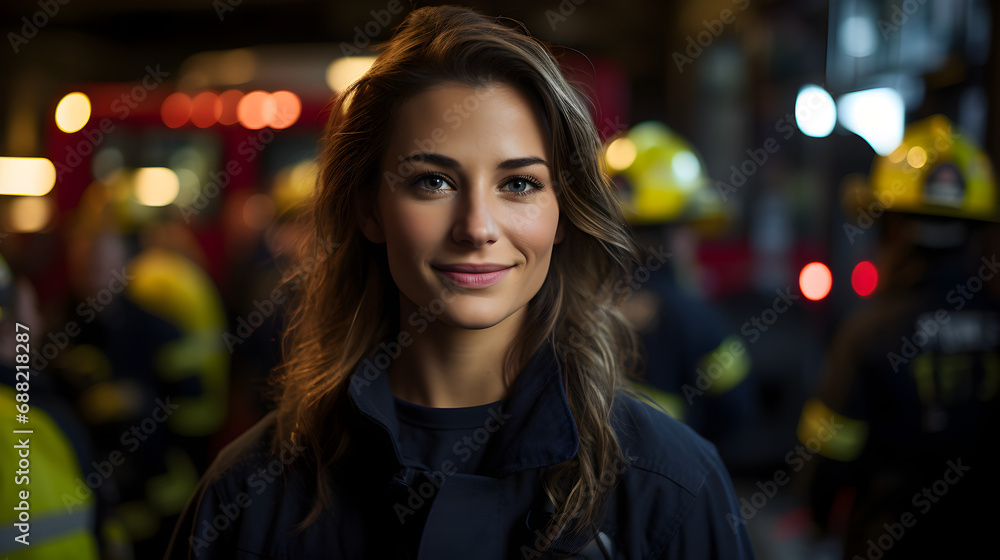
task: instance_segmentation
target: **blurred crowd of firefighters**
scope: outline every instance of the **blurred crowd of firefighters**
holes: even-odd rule
[[[107,185],[95,180],[74,210],[66,238],[70,289],[59,317],[42,317],[35,292],[22,270],[37,249],[21,235],[8,238],[0,253],[0,351],[0,408],[14,409],[17,382],[13,343],[16,323],[31,325],[30,404],[35,436],[32,451],[32,551],[28,557],[7,539],[0,540],[0,554],[13,558],[149,558],[158,556],[200,475],[220,447],[259,418],[268,407],[262,395],[270,371],[279,358],[282,298],[271,297],[279,279],[296,262],[289,250],[303,227],[295,220],[306,193],[269,193],[278,203],[278,219],[231,262],[233,283],[223,294],[206,271],[206,258],[189,229],[169,210],[146,224],[125,221]],[[989,158],[940,114],[909,125],[902,144],[889,155],[876,157],[869,176],[844,179],[845,212],[853,217],[861,207],[883,213],[878,253],[879,287],[858,313],[843,322],[832,342],[814,394],[802,404],[797,437],[821,457],[801,473],[816,531],[842,535],[844,555],[908,556],[934,550],[938,530],[977,546],[989,533],[989,517],[968,514],[974,498],[997,494],[992,434],[1000,389],[1000,282],[996,282],[1000,198]],[[626,381],[657,405],[714,441],[731,466],[737,463],[742,441],[759,431],[763,406],[748,345],[720,309],[700,292],[694,248],[701,238],[726,229],[727,211],[696,149],[662,122],[646,121],[608,138],[607,168],[619,192],[623,209],[652,264],[636,277],[623,311],[643,338],[646,352],[643,377]],[[16,495],[6,479],[0,485],[4,536],[16,520]],[[5,411],[0,438],[12,438],[13,421]],[[936,531],[908,531],[917,524]]]

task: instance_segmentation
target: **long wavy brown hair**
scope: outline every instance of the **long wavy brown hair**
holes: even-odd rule
[[[378,48],[379,55],[370,69],[331,102],[329,118],[322,142],[317,190],[311,203],[310,236],[304,248],[312,266],[302,266],[291,281],[297,284],[283,341],[284,362],[276,369],[277,421],[274,445],[293,437],[300,438],[316,468],[318,502],[299,528],[310,525],[334,499],[328,467],[353,449],[349,430],[337,418],[350,374],[399,326],[399,292],[391,277],[384,244],[373,244],[364,237],[358,216],[370,211],[380,184],[381,160],[399,105],[411,95],[445,81],[479,87],[501,83],[521,88],[540,104],[551,139],[553,170],[559,210],[566,218],[564,241],[554,246],[546,282],[528,304],[529,325],[509,347],[503,363],[506,387],[543,343],[553,345],[562,366],[563,382],[580,438],[578,453],[572,460],[547,468],[542,485],[557,509],[546,532],[550,535],[575,533],[602,517],[603,505],[626,461],[610,422],[613,399],[639,355],[639,342],[618,308],[640,254],[603,167],[601,142],[584,96],[567,81],[550,49],[519,26],[456,6],[422,7],[411,12],[389,41]]]

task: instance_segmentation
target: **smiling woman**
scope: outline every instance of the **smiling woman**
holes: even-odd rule
[[[369,70],[332,103],[306,255],[337,246],[333,255],[288,281],[299,283],[276,382],[278,408],[220,453],[180,521],[167,557],[232,558],[752,558],[746,527],[738,522],[739,506],[715,448],[669,416],[635,399],[622,383],[638,356],[637,339],[617,308],[639,253],[600,162],[601,144],[583,97],[567,82],[548,48],[519,29],[461,7],[426,7],[411,12]]]
[[[433,335],[422,336],[407,352],[415,359],[394,360],[389,372],[395,394],[405,400],[443,409],[499,401],[506,391],[502,376],[485,372],[501,372],[504,349],[526,328],[529,301],[538,293],[548,274],[553,246],[563,238],[558,205],[546,159],[551,151],[540,111],[519,89],[502,83],[476,87],[450,83],[418,93],[402,104],[382,162],[383,177],[393,170],[393,162],[412,162],[399,190],[382,182],[372,214],[362,220],[366,239],[386,246],[389,270],[400,293],[401,312],[406,317],[450,288],[456,292],[438,317]],[[447,110],[469,98],[479,99],[476,110],[434,144],[435,152],[411,154],[412,138],[420,138],[444,127]]]

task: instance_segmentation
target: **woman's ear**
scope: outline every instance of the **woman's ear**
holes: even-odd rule
[[[359,223],[361,227],[363,235],[371,242],[377,244],[385,243],[385,235],[377,202],[366,206],[361,204],[360,200],[355,199],[355,211],[357,216],[359,216]]]

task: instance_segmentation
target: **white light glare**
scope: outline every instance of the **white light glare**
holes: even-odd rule
[[[837,104],[840,123],[846,128],[866,140],[879,155],[885,156],[889,154],[902,142],[905,122],[905,103],[899,92],[892,88],[877,88],[846,94],[838,99]]]
[[[876,50],[877,42],[875,21],[868,17],[856,15],[844,20],[839,29],[838,38],[841,49],[850,56],[857,58],[862,58],[872,55]]]
[[[825,137],[831,134],[835,127],[837,116],[837,108],[832,97],[822,87],[815,85],[806,85],[800,89],[796,100],[795,109],[796,122],[801,131],[806,135],[812,137]]]
[[[671,165],[672,171],[676,179],[681,183],[685,185],[692,183],[698,178],[701,168],[698,158],[690,151],[684,150],[675,154],[671,161]]]

